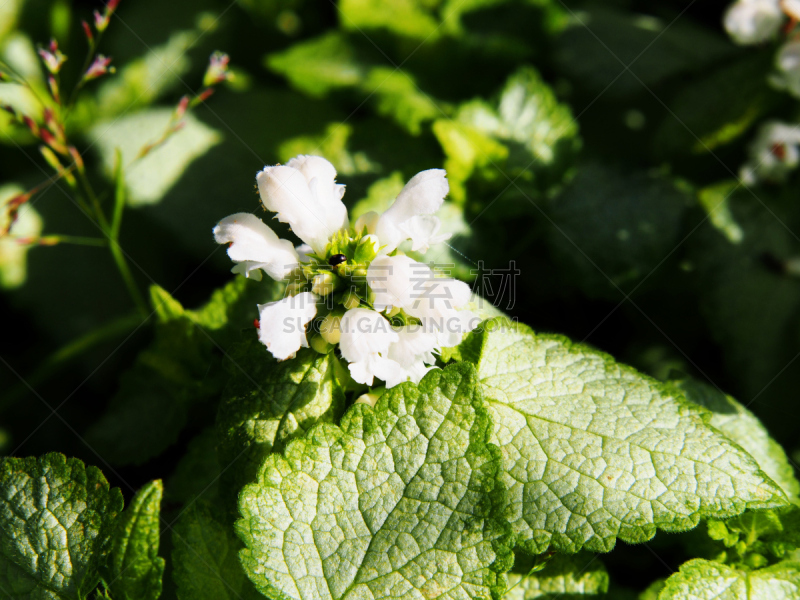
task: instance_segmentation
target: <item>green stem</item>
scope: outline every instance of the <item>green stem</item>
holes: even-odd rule
[[[61,235],[45,236],[48,240],[52,239],[59,243],[65,243],[90,246],[107,246],[108,242],[106,239],[81,236]]]
[[[31,238],[12,236],[8,236],[9,239],[25,243],[27,245],[34,245],[49,246],[64,243],[89,246],[108,246],[107,240],[102,238],[96,238],[80,236],[62,235],[57,234]]]
[[[142,323],[142,317],[137,313],[119,318],[86,334],[62,347],[42,362],[26,379],[31,386],[37,386],[66,365],[70,361],[102,342],[116,338],[137,327]],[[23,384],[19,384],[3,397],[0,406],[0,412],[4,411],[27,393],[29,388]]]
[[[77,175],[94,208],[95,214],[102,231],[109,237],[109,247],[114,261],[132,300],[141,314],[145,316],[148,314],[148,308],[136,284],[123,252],[118,242],[119,227],[121,220],[122,207],[118,208],[120,193],[118,188],[116,195],[115,209],[116,231],[108,221],[85,173],[78,170]],[[124,206],[124,192],[121,199]]]

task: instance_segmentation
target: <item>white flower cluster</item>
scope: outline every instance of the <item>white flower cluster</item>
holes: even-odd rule
[[[727,10],[724,17],[724,26],[733,40],[739,45],[751,45],[763,43],[776,37],[788,18],[795,25],[800,19],[800,0],[737,0]],[[777,53],[775,64],[777,72],[769,79],[776,87],[787,90],[790,94],[800,98],[800,41],[795,39],[785,42]]]
[[[762,126],[749,148],[749,160],[741,167],[740,176],[744,184],[750,185],[762,180],[778,182],[784,180],[787,174],[799,165],[798,144],[800,140],[800,124],[796,125],[770,121]],[[736,0],[727,10],[724,17],[724,26],[731,37],[737,44],[744,45],[760,44],[775,38],[788,19],[791,23],[786,33],[800,21],[800,0]],[[790,39],[781,46],[775,60],[776,72],[768,79],[774,87],[784,90],[800,99],[800,40]]]
[[[780,0],[736,0],[726,11],[723,21],[725,28],[733,40],[739,45],[750,45],[762,43],[774,37],[784,22],[785,16]]]
[[[780,182],[784,180],[789,172],[797,167],[800,162],[800,126],[781,123],[773,120],[764,124],[751,144],[749,150],[749,159],[741,168],[740,177],[745,184],[751,185],[761,180]]]
[[[256,176],[262,205],[290,228],[306,244],[296,247],[279,237],[254,214],[238,213],[223,219],[213,230],[219,244],[229,244],[228,254],[236,264],[233,271],[259,280],[262,271],[274,279],[287,282],[287,296],[280,301],[259,305],[259,339],[278,360],[290,359],[302,347],[310,346],[322,353],[339,350],[354,381],[371,386],[375,377],[391,387],[408,380],[418,382],[434,364],[436,351],[460,343],[463,334],[475,328],[479,320],[465,308],[472,294],[467,283],[437,276],[430,267],[409,258],[397,247],[410,239],[410,250],[422,252],[450,236],[439,234],[441,223],[435,215],[449,190],[444,171],[436,168],[414,175],[383,215],[372,212],[361,216],[352,227],[343,201],[344,186],[336,183],[336,170],[330,162],[318,156],[297,156],[284,165],[266,167]]]

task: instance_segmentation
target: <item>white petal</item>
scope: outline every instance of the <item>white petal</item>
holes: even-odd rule
[[[447,240],[453,235],[451,234],[437,234],[441,227],[441,223],[438,217],[430,215],[419,215],[411,218],[399,225],[399,229],[405,238],[411,239],[412,243],[411,251],[424,253],[428,251],[429,247]]]
[[[784,19],[784,15],[782,11],[778,0],[737,0],[727,10],[723,20],[725,28],[735,42],[742,45],[751,45],[767,41],[777,33]]]
[[[432,215],[440,208],[449,189],[445,171],[440,169],[432,169],[418,173],[404,187],[393,204],[381,215],[376,227],[376,232],[387,253],[395,249],[403,240],[409,238],[401,229],[402,225],[411,218],[421,215]]]
[[[308,347],[305,326],[316,316],[316,304],[317,298],[313,293],[304,292],[295,296],[286,297],[279,301],[258,305],[260,315],[259,332],[259,339],[268,349],[277,360],[284,360],[291,357],[302,347]]]
[[[782,181],[788,173],[800,164],[800,125],[791,125],[773,121],[765,124],[760,128],[756,137],[749,147],[750,158],[743,173],[744,184],[760,179],[775,181]]]
[[[784,44],[776,56],[776,65],[778,72],[769,80],[780,88],[785,88],[794,96],[800,98],[800,41],[795,41]]]
[[[356,221],[354,227],[356,232],[359,233],[363,232],[365,226],[368,234],[374,234],[376,230],[377,225],[380,215],[374,211],[370,211],[360,216]]]
[[[398,334],[398,341],[392,344],[389,349],[388,357],[401,367],[391,374],[390,379],[385,379],[387,389],[405,381],[411,381],[417,384],[427,372],[432,369],[435,362],[433,351],[438,349],[437,336],[427,331],[420,325],[409,325],[402,327],[393,327]]]
[[[341,327],[340,350],[344,359],[348,361],[351,376],[360,383],[371,385],[375,376],[381,379],[392,376],[400,366],[386,358],[390,345],[398,340],[398,334],[393,330],[389,321],[373,309],[355,308],[347,311],[342,318]]]
[[[452,347],[458,345],[462,340],[464,335],[473,330],[480,324],[481,320],[477,315],[467,310],[454,310],[440,316],[423,318],[422,323],[425,330],[430,332],[436,336],[438,346],[443,347]]]
[[[307,244],[301,244],[294,248],[297,253],[299,262],[306,263],[310,261],[309,255],[314,253],[312,248]]]
[[[373,260],[368,269],[367,276],[367,282],[374,295],[373,305],[379,312],[391,307],[405,308],[412,305],[416,297],[425,292],[427,282],[433,278],[433,274],[429,267],[404,255],[392,256],[382,255]]]
[[[227,253],[234,262],[240,263],[237,271],[249,277],[254,269],[263,269],[272,279],[281,280],[298,265],[298,255],[290,242],[281,239],[265,224],[257,217],[249,213],[238,213],[222,219],[213,231],[216,242],[222,244],[230,243]]]
[[[286,164],[286,166],[296,169],[302,173],[307,181],[317,178],[333,182],[337,174],[335,168],[329,161],[322,157],[310,155],[300,155],[289,160]]]
[[[262,201],[267,209],[276,213],[280,221],[289,224],[296,235],[313,248],[316,253],[322,254],[329,238],[337,231],[347,225],[347,211],[341,199],[345,187],[335,184],[336,171],[330,163],[321,157],[301,156],[289,161],[289,165],[266,167],[256,176]]]

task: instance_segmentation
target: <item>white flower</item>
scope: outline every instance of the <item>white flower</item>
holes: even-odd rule
[[[730,36],[738,45],[751,45],[767,41],[777,33],[784,19],[779,0],[737,0],[727,10],[724,17],[724,26]]]
[[[347,225],[347,211],[341,200],[345,186],[335,183],[336,171],[332,164],[321,157],[309,156],[299,156],[289,161],[285,166],[265,167],[257,176],[258,187],[263,204],[268,210],[277,213],[277,217],[281,222],[288,223],[296,235],[310,246],[317,254],[323,254],[330,237],[339,230]]]
[[[436,359],[433,352],[438,349],[437,337],[432,333],[425,331],[421,325],[408,325],[393,328],[398,335],[398,340],[389,347],[388,358],[398,365],[396,369],[386,381],[387,389],[405,381],[411,381],[417,384],[427,372],[432,369]]]
[[[432,245],[448,239],[450,235],[436,235],[440,227],[439,218],[431,216],[440,208],[449,189],[445,171],[440,169],[430,169],[417,174],[405,185],[394,202],[380,217],[375,225],[375,233],[384,246],[384,252],[391,253],[403,240],[412,239],[412,250],[424,252]]]
[[[278,360],[284,360],[293,356],[302,347],[308,347],[305,327],[316,315],[316,305],[317,297],[309,292],[304,292],[294,296],[290,296],[275,302],[259,305],[259,339]]]
[[[440,346],[447,347],[457,345],[465,333],[474,329],[477,323],[470,312],[459,310],[469,303],[471,295],[470,287],[464,283],[453,279],[436,277],[428,266],[402,255],[400,256],[380,256],[373,261],[368,270],[367,281],[374,295],[373,306],[378,310],[397,308],[404,310],[407,314],[420,320],[427,331],[435,334]]]
[[[280,239],[273,231],[257,217],[249,213],[237,213],[222,220],[213,230],[216,242],[220,244],[230,243],[227,254],[238,265],[234,268],[235,272],[257,279],[261,278],[259,270],[263,270],[272,278],[278,280],[284,279],[298,264],[298,254],[290,241]]]
[[[391,344],[398,341],[399,337],[387,319],[377,312],[369,309],[356,308],[347,311],[342,318],[341,327],[340,348],[343,358],[348,361],[351,375],[355,381],[372,386],[374,376],[386,381],[397,377],[399,365],[386,357]]]
[[[359,218],[351,228],[342,198],[345,186],[335,183],[336,171],[327,160],[313,156],[298,156],[283,166],[265,167],[257,176],[262,204],[288,225],[304,243],[295,248],[289,241],[282,240],[256,216],[241,212],[223,219],[214,229],[216,242],[229,244],[228,254],[237,264],[233,271],[259,279],[262,270],[275,280],[287,280],[287,298],[260,306],[259,339],[278,360],[290,358],[303,346],[324,354],[338,348],[355,382],[371,386],[377,377],[390,388],[405,381],[417,382],[436,364],[435,354],[443,347],[456,345],[477,323],[475,316],[462,308],[470,301],[470,286],[452,279],[437,278],[429,266],[417,262],[397,251],[397,246],[409,239],[413,250],[423,251],[450,236],[439,234],[441,223],[434,213],[440,208],[449,189],[444,170],[432,169],[413,176],[384,215],[369,213]]]
[[[759,180],[776,181],[782,181],[788,173],[800,164],[800,124],[793,125],[777,122],[769,122],[762,126],[749,149],[750,159],[743,165],[740,175],[745,184],[753,184]]]
[[[771,82],[781,89],[785,89],[794,96],[800,98],[800,41],[792,41],[783,45],[776,56],[776,65],[778,72],[776,75],[770,78]]]

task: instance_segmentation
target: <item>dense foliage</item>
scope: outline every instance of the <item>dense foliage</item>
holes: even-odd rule
[[[0,0],[0,303],[7,314],[0,349],[0,596],[23,599],[133,599],[622,598],[800,598],[800,528],[796,399],[800,373],[800,137],[797,133],[800,51],[791,1],[738,0],[735,11],[724,2],[545,0],[122,0]],[[423,169],[445,168],[450,192],[438,215],[450,239],[419,258],[472,286],[483,325],[437,355],[437,366],[418,383],[369,388],[351,380],[339,350],[319,343],[282,362],[270,356],[256,334],[257,306],[284,297],[285,284],[235,275],[211,228],[230,213],[257,213],[283,238],[296,240],[287,226],[265,214],[254,186],[257,171],[304,153],[326,157],[337,169],[351,219],[387,209],[409,179]],[[758,9],[766,14],[754,34],[745,26]]]

